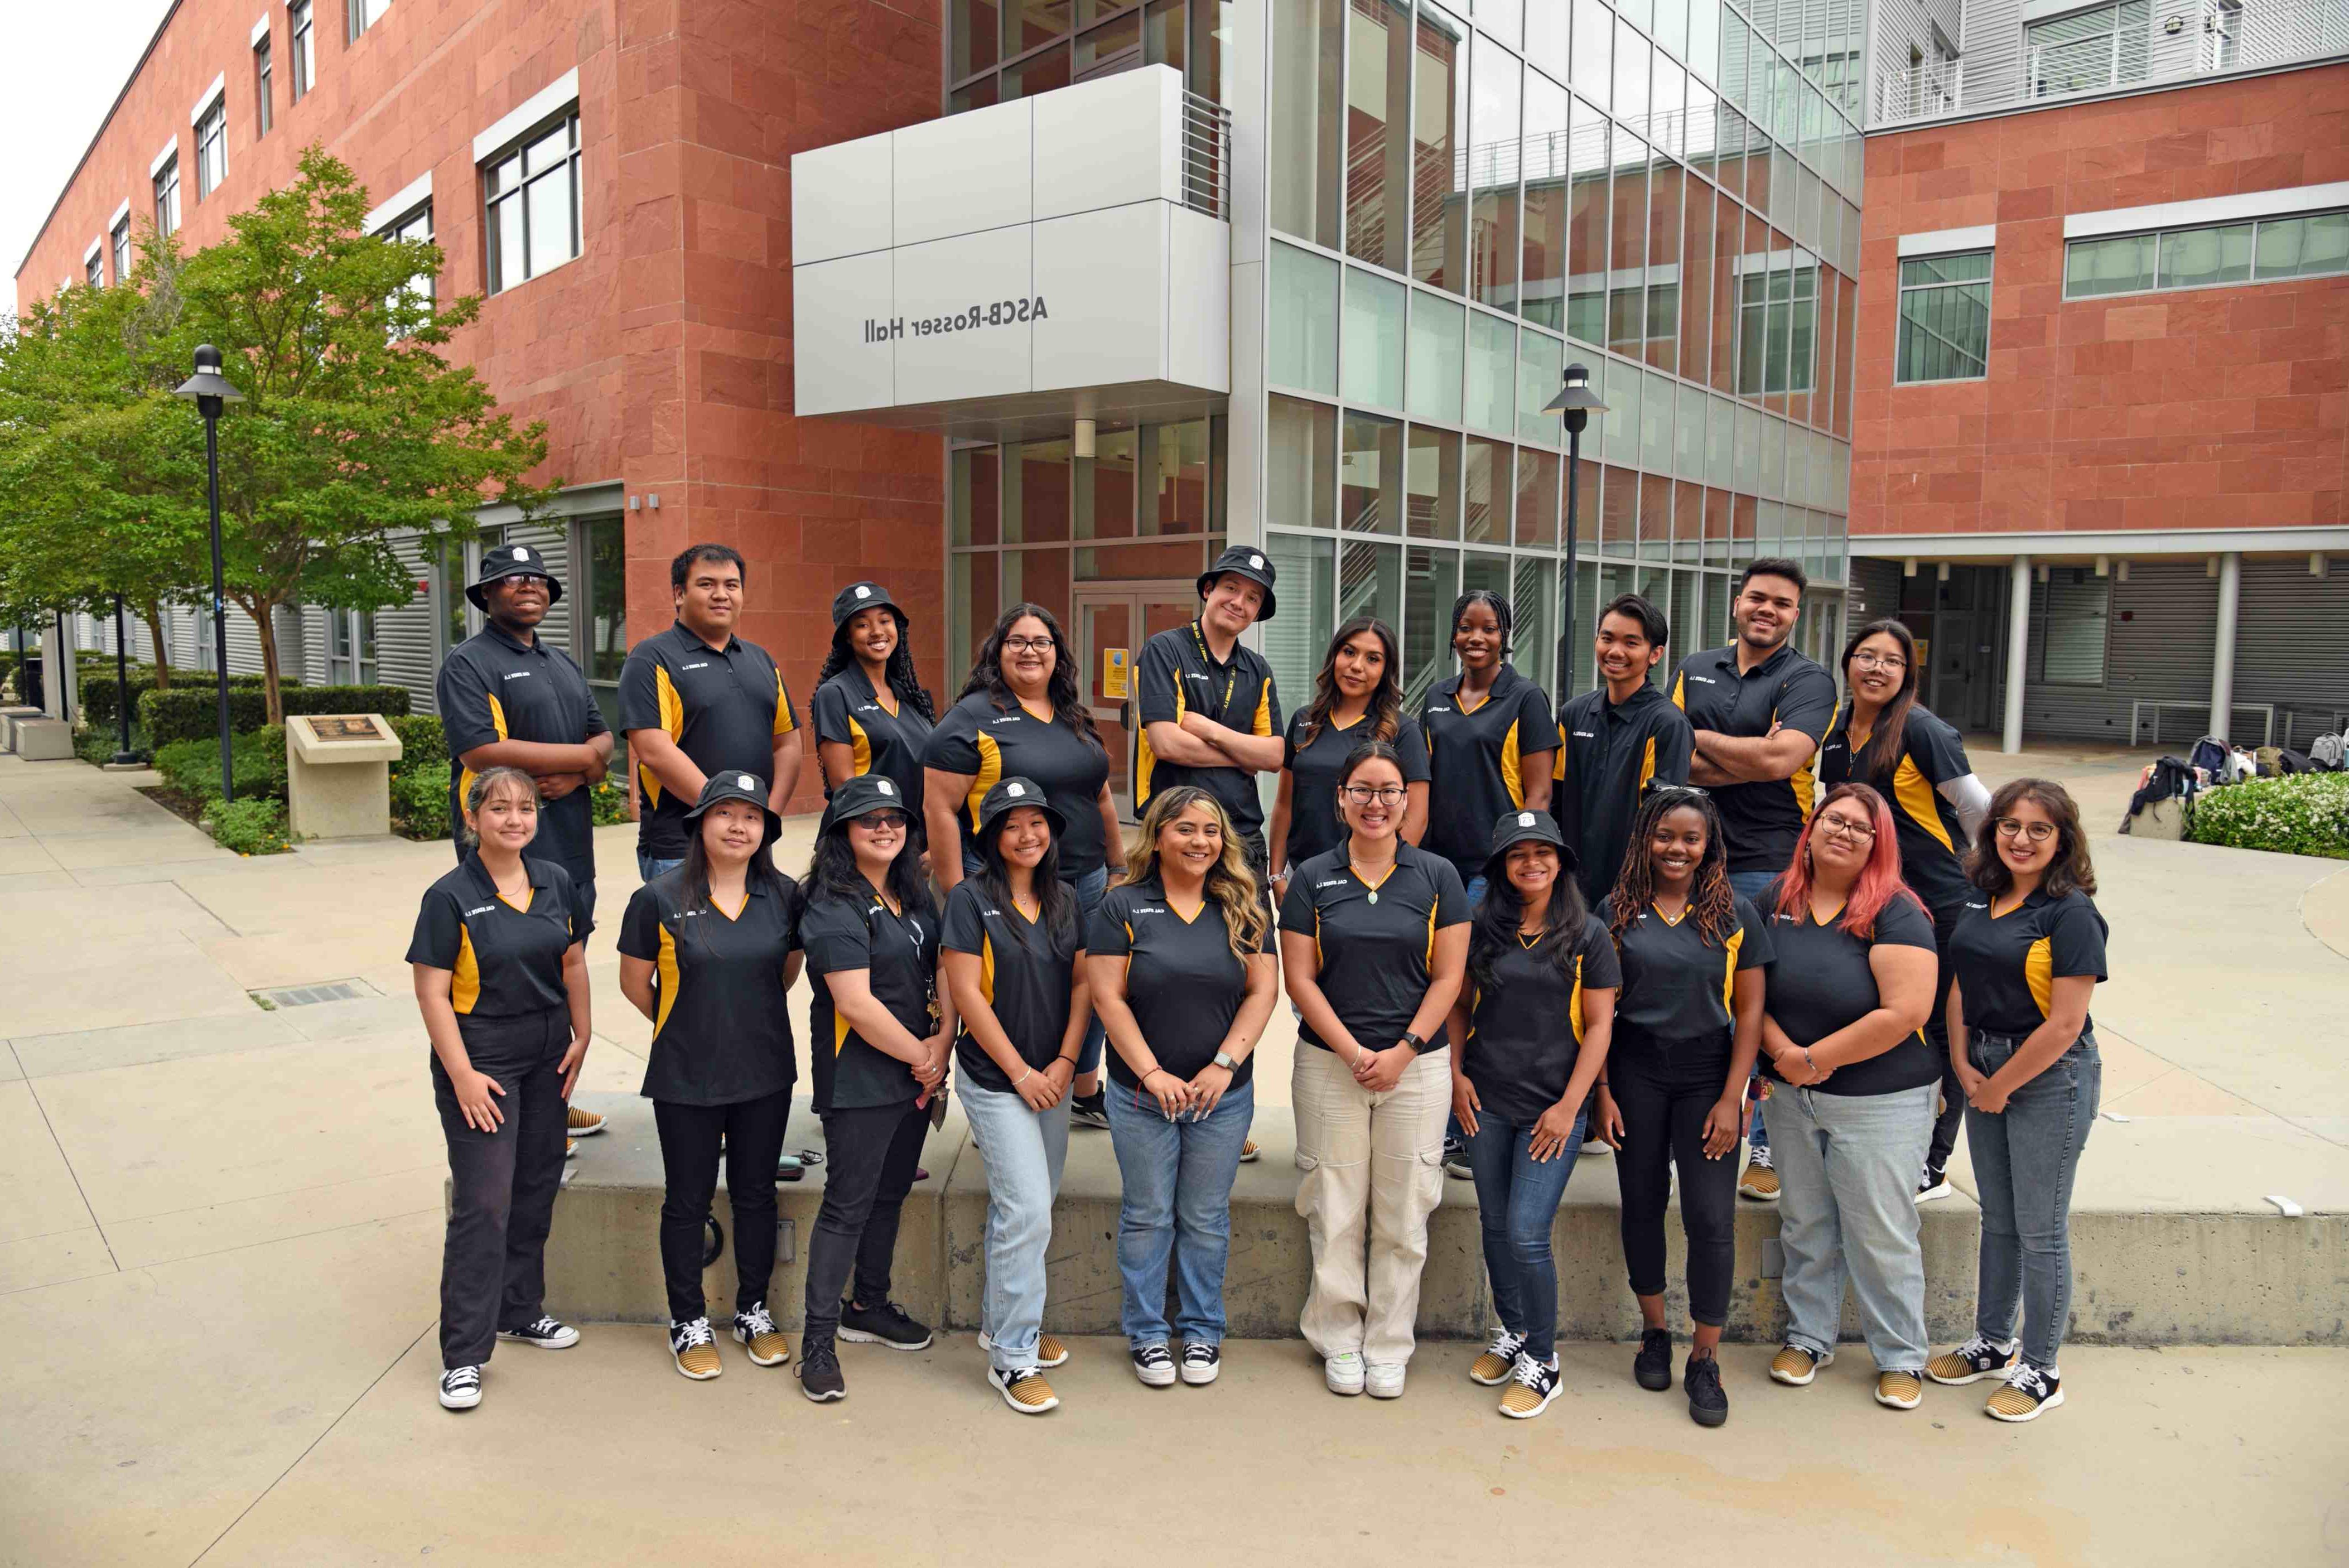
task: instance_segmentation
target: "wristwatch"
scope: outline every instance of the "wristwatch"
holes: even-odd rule
[[[1401,1038],[1402,1043],[1408,1045],[1415,1055],[1425,1054],[1430,1048],[1429,1043],[1415,1033],[1406,1032]]]
[[[1219,1049],[1214,1054],[1213,1064],[1229,1072],[1236,1072],[1240,1064],[1226,1052]]]

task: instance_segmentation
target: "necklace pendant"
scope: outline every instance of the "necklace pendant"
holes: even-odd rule
[[[1368,892],[1368,902],[1374,905],[1379,902],[1379,892],[1374,889]]]

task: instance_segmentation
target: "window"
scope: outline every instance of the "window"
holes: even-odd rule
[[[343,685],[370,685],[376,683],[378,669],[374,619],[372,612],[329,610],[329,682]]]
[[[1986,375],[1992,252],[1985,251],[1906,260],[1900,263],[1899,329],[1896,354],[1896,383],[1914,383],[1981,377]]]
[[[2103,686],[2106,677],[2106,634],[2109,620],[2110,579],[2095,577],[2088,568],[2054,568],[2048,583],[2035,585],[2031,605],[2026,663],[2030,680],[2055,685]]]
[[[626,556],[624,519],[615,516],[582,522],[585,583],[581,596],[586,614],[587,656],[580,661],[591,690],[616,741],[611,768],[616,778],[626,778],[626,744],[620,737],[618,684],[627,648],[625,587]]]
[[[2148,0],[2123,0],[2120,4],[2097,6],[2025,25],[2024,32],[2029,96],[2035,98],[2130,85],[2147,79],[2148,49]]]
[[[176,153],[172,153],[153,175],[155,224],[159,237],[167,237],[179,230],[181,219],[180,187]]]
[[[110,242],[114,275],[118,284],[129,276],[131,263],[129,219],[126,213],[112,228]]]
[[[1741,278],[1738,392],[1745,397],[1807,391],[1811,388],[1816,315],[1817,267],[1806,260],[1803,265],[1748,269]]]
[[[256,92],[256,122],[258,137],[266,137],[274,124],[272,45],[265,32],[254,46],[254,64]]]
[[[2240,64],[2243,13],[2241,0],[2218,0],[2217,4],[2204,13],[2205,49],[2206,68],[2214,71],[2231,70]]]
[[[225,96],[215,99],[198,120],[195,129],[197,160],[197,198],[200,202],[209,196],[224,180],[227,172],[225,144]]]
[[[290,37],[291,101],[297,103],[310,91],[315,80],[315,46],[313,0],[289,0],[288,14]]]
[[[102,247],[94,244],[85,260],[85,283],[92,288],[104,286],[104,254]]]
[[[490,293],[497,294],[576,257],[580,253],[578,119],[575,108],[489,160],[484,167]]]
[[[2349,271],[2349,211],[2333,211],[2168,231],[2072,241],[2066,249],[2065,297],[2077,299],[2127,293],[2176,290],[2340,274]]]
[[[431,201],[428,200],[378,231],[381,238],[396,242],[411,241],[429,243],[434,238]],[[436,299],[435,279],[429,273],[419,273],[411,279],[405,292],[429,309]]]
[[[347,39],[355,42],[388,11],[390,0],[346,0]]]

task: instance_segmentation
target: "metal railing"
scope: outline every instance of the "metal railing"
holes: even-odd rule
[[[1182,148],[1183,200],[1185,205],[1213,218],[1227,222],[1230,218],[1232,117],[1229,109],[1199,94],[1185,90],[1183,96]]]

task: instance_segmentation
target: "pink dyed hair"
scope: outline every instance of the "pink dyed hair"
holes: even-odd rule
[[[1853,800],[1863,808],[1876,831],[1868,858],[1836,923],[1847,934],[1865,939],[1872,938],[1875,920],[1888,903],[1900,898],[1923,910],[1921,900],[1903,882],[1894,820],[1884,797],[1868,786],[1852,781],[1832,789],[1806,823],[1787,870],[1780,876],[1777,913],[1806,919],[1814,883],[1810,851],[1821,812],[1837,801]]]

